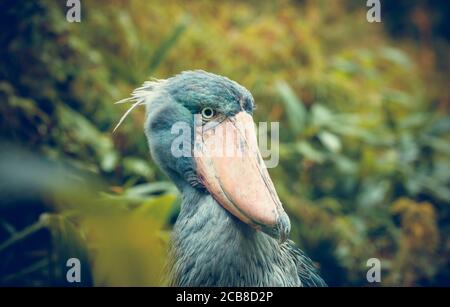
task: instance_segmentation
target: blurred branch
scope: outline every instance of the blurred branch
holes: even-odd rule
[[[0,244],[0,252],[1,252],[10,246],[26,238],[30,235],[46,227],[46,225],[43,220],[39,220],[39,221],[33,224],[28,226],[24,229],[22,231],[18,232],[13,235],[7,240],[4,243]]]

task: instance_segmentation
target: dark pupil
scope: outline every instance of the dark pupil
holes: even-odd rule
[[[213,113],[211,109],[206,109],[204,110],[204,114],[207,118],[208,117],[212,116],[212,112]]]

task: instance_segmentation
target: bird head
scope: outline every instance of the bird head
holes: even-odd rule
[[[262,158],[257,144],[256,131],[252,117],[254,106],[254,100],[250,92],[242,86],[228,78],[201,71],[187,71],[165,80],[150,81],[134,91],[130,100],[136,101],[133,106],[144,104],[146,109],[145,131],[153,159],[171,178],[182,192],[188,186],[210,194],[220,205],[243,222],[265,233],[282,242],[286,240],[290,230],[290,221],[283,208]]]

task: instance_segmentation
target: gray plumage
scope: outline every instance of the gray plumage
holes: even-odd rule
[[[171,128],[174,123],[182,121],[189,124],[193,130],[193,115],[199,113],[204,106],[213,108],[225,116],[232,116],[240,111],[252,114],[254,106],[253,96],[245,88],[230,79],[202,71],[188,71],[165,80],[147,82],[133,93],[132,98],[123,101],[135,101],[132,107],[142,104],[146,104],[147,114],[145,131],[153,159],[175,183],[183,197],[180,213],[173,230],[168,267],[169,284],[173,286],[326,286],[309,258],[289,240],[281,244],[276,240],[263,232],[255,230],[225,210],[206,190],[197,176],[195,161],[189,157],[175,157],[171,154],[171,145],[176,135],[172,134]]]
[[[183,192],[183,199],[182,208],[173,232],[170,253],[169,273],[170,285],[175,286],[291,286],[327,286],[318,274],[311,260],[289,240],[281,245],[274,239],[260,231],[256,231],[236,218],[218,204],[210,195],[202,193],[194,189],[188,189]]]

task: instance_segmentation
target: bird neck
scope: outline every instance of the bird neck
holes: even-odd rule
[[[174,227],[170,251],[171,255],[169,266],[170,284],[178,286],[278,286],[294,285],[297,281],[295,264],[287,262],[286,252],[278,242],[264,233],[256,231],[232,215],[215,201],[209,194],[190,187],[186,187],[182,190],[183,198],[180,214]],[[285,278],[292,275],[292,279]]]

